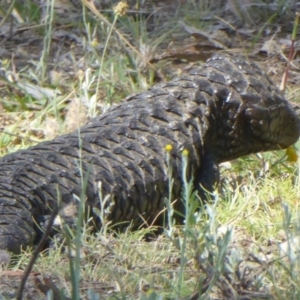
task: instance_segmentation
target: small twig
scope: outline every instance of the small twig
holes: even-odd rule
[[[15,0],[13,0],[6,14],[0,23],[0,28],[2,27],[8,18],[11,14],[14,8],[15,2]]]
[[[288,79],[288,74],[290,69],[290,65],[294,54],[294,46],[297,34],[298,27],[300,15],[300,12],[296,12],[295,20],[293,29],[292,38],[289,54],[288,58],[287,65],[285,72],[283,76],[280,88],[281,91],[284,91],[286,87],[287,77]]]
[[[23,291],[27,280],[32,270],[33,266],[39,255],[51,231],[54,222],[57,215],[59,211],[59,207],[57,206],[53,211],[49,220],[48,224],[41,240],[33,253],[31,258],[22,278],[20,285],[18,289],[16,299],[18,300],[22,300],[23,298]]]

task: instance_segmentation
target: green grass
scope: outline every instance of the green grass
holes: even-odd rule
[[[282,293],[286,293],[287,299],[294,299],[297,292],[298,254],[292,261],[292,255],[283,257],[282,253],[278,251],[278,245],[286,238],[291,241],[293,236],[299,235],[299,228],[295,206],[297,190],[288,178],[280,183],[280,189],[278,189],[278,179],[269,177],[264,180],[264,187],[257,187],[255,181],[245,187],[247,192],[234,192],[225,203],[220,194],[216,196],[217,202],[205,205],[205,211],[199,212],[193,222],[187,223],[182,227],[174,226],[172,237],[163,234],[151,242],[144,242],[145,235],[152,229],[129,232],[115,236],[99,234],[95,236],[85,231],[82,237],[80,268],[81,279],[79,285],[83,295],[90,289],[110,299],[108,291],[112,289],[111,299],[152,299],[156,293],[156,299],[187,297],[197,291],[202,295],[201,299],[210,299],[212,294],[228,297],[228,284],[232,285],[231,297],[240,292],[243,284],[251,285],[250,292],[273,296],[277,299],[282,299]],[[68,253],[52,249],[49,253],[45,253],[35,266],[35,270],[42,273],[47,272],[52,265],[59,266],[52,271],[56,277],[66,276],[68,267]],[[92,288],[95,281],[109,287],[105,294],[97,285]],[[184,198],[190,205],[194,202],[187,187],[188,198]],[[250,270],[246,277],[242,272],[246,267]],[[71,294],[71,286],[65,293]],[[194,216],[195,211],[190,210],[190,214]],[[286,211],[288,206],[294,208]],[[284,197],[276,200],[275,197]]]
[[[268,153],[241,158],[231,163],[227,168],[221,167],[222,180],[214,195],[215,200],[196,206],[199,200],[193,192],[190,182],[185,181],[182,200],[188,208],[185,225],[174,225],[172,205],[167,199],[169,228],[161,235],[150,241],[145,241],[154,228],[150,228],[114,235],[110,234],[108,223],[98,234],[93,234],[88,224],[79,219],[76,230],[64,228],[64,236],[68,238],[69,251],[56,241],[57,246],[41,254],[34,267],[34,271],[45,275],[50,272],[62,294],[77,299],[175,299],[190,299],[199,292],[199,299],[236,299],[242,295],[248,294],[263,299],[299,299],[300,294],[299,269],[300,256],[297,252],[283,253],[279,248],[286,240],[291,247],[294,237],[300,236],[298,165],[280,159],[285,155],[282,151],[278,153]],[[30,60],[26,66],[14,71],[14,61],[2,60],[2,68],[7,77],[11,76],[15,79],[7,82],[1,87],[2,103],[5,109],[5,117],[13,121],[5,126],[5,132],[0,133],[0,156],[25,148],[54,135],[66,132],[68,123],[66,116],[70,99],[77,99],[86,110],[87,119],[106,110],[109,105],[119,102],[126,96],[147,88],[157,81],[170,77],[170,73],[181,72],[167,60],[152,65],[148,62],[156,53],[165,51],[176,39],[182,40],[188,36],[178,24],[178,19],[182,18],[188,25],[203,29],[214,23],[212,18],[208,22],[203,16],[218,15],[209,1],[188,1],[184,2],[170,14],[163,16],[151,21],[151,15],[145,20],[142,14],[128,12],[125,16],[117,15],[111,10],[102,15],[83,6],[78,19],[68,22],[56,12],[53,0],[47,2],[46,19],[42,19],[42,12],[33,1],[27,1],[23,7],[16,3],[16,9],[26,22],[40,24],[36,33],[44,47],[39,60]],[[53,38],[58,26],[66,26],[72,33],[75,27],[80,27],[80,33],[74,32],[82,39],[81,50],[74,44],[60,44]],[[286,1],[277,1],[276,11],[259,10],[259,18],[268,25],[282,18],[287,11]],[[250,23],[256,21],[258,4],[245,11],[239,6],[232,12],[235,17]],[[24,269],[29,261],[32,252],[28,251],[13,259],[9,269]],[[260,31],[249,41],[242,41],[244,50],[249,45],[256,47],[262,37]],[[19,83],[32,83],[33,93]],[[43,88],[47,96],[38,96],[38,88]],[[54,56],[67,52],[65,60]],[[6,15],[1,3],[1,16]],[[46,131],[50,127],[56,128],[55,132]],[[85,201],[83,195],[79,202]],[[275,12],[277,17],[271,19]]]

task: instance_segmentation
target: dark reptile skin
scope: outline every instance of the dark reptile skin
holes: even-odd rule
[[[205,64],[190,68],[185,75],[169,82],[156,85],[147,91],[129,97],[119,105],[92,120],[78,132],[61,136],[51,141],[41,143],[31,148],[4,156],[0,161],[0,248],[19,253],[20,246],[33,245],[35,238],[34,221],[39,220],[39,216],[50,214],[53,207],[57,205],[58,190],[64,204],[72,203],[74,195],[80,195],[82,183],[81,174],[88,179],[86,194],[87,204],[100,208],[99,199],[99,182],[101,182],[103,198],[109,194],[109,205],[106,209],[107,218],[114,223],[134,221],[134,225],[139,225],[146,221],[151,223],[164,206],[164,199],[168,194],[168,184],[165,145],[170,144],[174,147],[171,153],[174,179],[174,199],[180,199],[181,175],[181,152],[184,148],[189,150],[190,174],[195,180],[195,186],[202,195],[201,185],[211,191],[218,178],[218,163],[255,152],[282,149],[296,142],[300,133],[299,118],[290,105],[262,71],[256,65],[250,64],[243,59],[224,56],[217,54]]]

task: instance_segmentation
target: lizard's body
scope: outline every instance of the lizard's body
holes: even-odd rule
[[[106,217],[114,223],[134,221],[137,226],[145,221],[151,223],[164,207],[164,199],[168,194],[168,173],[165,148],[168,144],[172,145],[171,158],[174,180],[173,199],[181,199],[181,151],[185,149],[189,150],[190,177],[194,178],[195,186],[201,194],[203,188],[211,191],[217,180],[219,163],[255,152],[282,149],[296,142],[300,134],[300,121],[293,109],[267,77],[257,66],[250,64],[239,58],[216,55],[203,66],[191,68],[186,75],[166,83],[158,84],[147,91],[128,97],[125,101],[92,120],[78,132],[61,136],[51,141],[41,143],[28,149],[7,155],[0,159],[0,249],[18,252],[21,246],[31,245],[35,239],[34,223],[42,215],[48,215],[57,204],[58,190],[63,203],[67,204],[74,201],[74,194],[80,196],[83,179],[88,179],[86,194],[87,204],[100,210],[99,187],[104,198],[109,196]]]

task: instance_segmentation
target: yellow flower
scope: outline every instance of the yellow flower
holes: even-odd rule
[[[91,46],[95,48],[96,47],[100,44],[99,43],[97,39],[98,38],[93,38],[93,40],[91,42]]]
[[[84,78],[84,71],[80,69],[77,73],[76,75],[78,79],[82,81]]]
[[[128,5],[126,1],[120,1],[117,5],[113,7],[113,12],[114,10],[115,15],[120,16],[121,16],[125,15],[128,8]]]
[[[167,144],[165,147],[165,151],[170,152],[172,151],[173,147],[171,144]]]
[[[188,156],[189,155],[189,151],[187,149],[183,149],[182,154],[184,156]]]
[[[296,151],[295,147],[291,146],[287,148],[286,151],[287,160],[290,162],[297,162],[298,158],[298,155]]]

